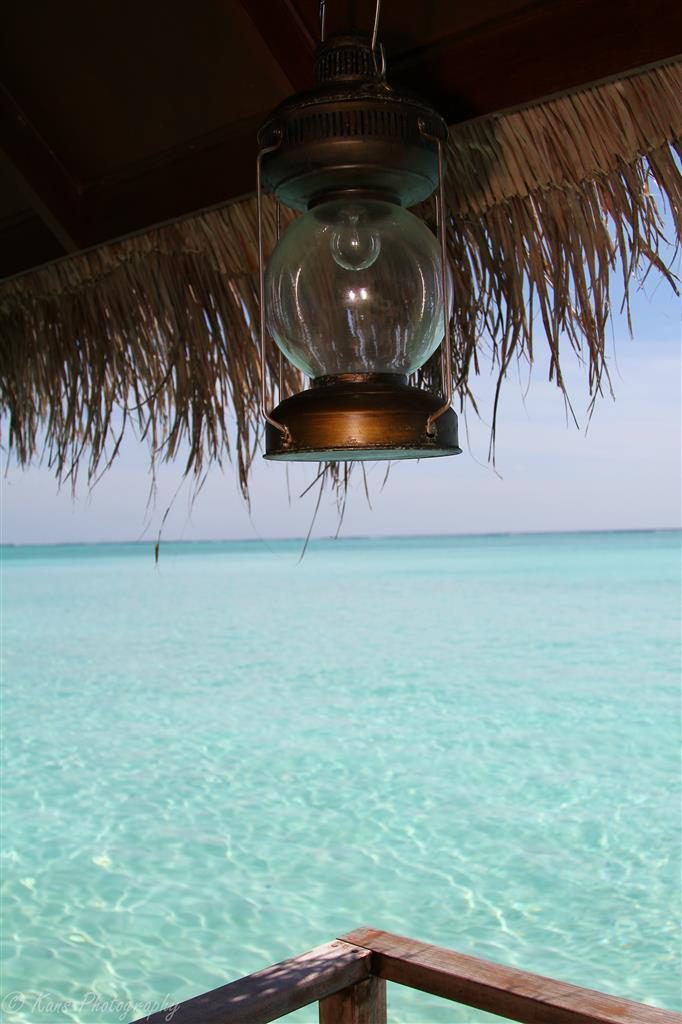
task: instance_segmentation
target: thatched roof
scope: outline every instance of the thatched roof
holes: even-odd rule
[[[64,259],[0,283],[1,397],[5,420],[3,441],[22,465],[43,452],[60,479],[72,477],[83,464],[91,480],[114,458],[124,430],[133,429],[149,443],[152,460],[171,459],[187,444],[187,472],[200,474],[212,462],[236,456],[243,489],[262,434],[259,409],[260,375],[257,341],[256,211],[254,198],[246,198]],[[550,346],[552,378],[562,387],[561,356],[587,360],[591,398],[601,393],[607,378],[604,338],[616,270],[627,296],[641,274],[652,268],[675,288],[674,277],[662,262],[662,208],[666,205],[682,237],[682,177],[675,159],[682,136],[682,62],[674,61],[538,104],[451,127],[447,177],[448,244],[455,280],[455,387],[464,402],[482,363],[496,365],[501,385],[514,359],[533,360],[538,345]],[[267,388],[275,399],[278,359],[271,346]],[[274,242],[274,204],[266,204],[267,246]],[[287,391],[300,386],[293,368],[284,383]],[[415,211],[430,221],[432,206]]]

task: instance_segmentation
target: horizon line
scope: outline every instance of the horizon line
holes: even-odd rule
[[[466,531],[457,533],[361,534],[335,536],[331,535],[310,538],[309,544],[322,541],[351,541],[429,539],[434,538],[449,539],[458,538],[572,535],[595,534],[664,533],[682,532],[682,524],[673,526],[643,527],[589,528],[532,530],[486,531]],[[306,539],[303,534],[283,537],[235,537],[186,539],[176,538],[121,540],[44,541],[22,542],[0,542],[0,548],[106,546],[134,546],[180,544],[205,544],[246,543],[252,544],[294,542],[302,542]]]

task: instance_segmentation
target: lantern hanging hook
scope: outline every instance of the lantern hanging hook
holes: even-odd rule
[[[385,75],[386,69],[386,62],[385,51],[383,45],[379,44],[377,57],[377,43],[381,11],[381,0],[376,0],[373,26],[371,40],[371,49],[377,73],[382,79]],[[320,0],[318,11],[320,26],[320,43],[324,43],[326,36],[326,0]]]

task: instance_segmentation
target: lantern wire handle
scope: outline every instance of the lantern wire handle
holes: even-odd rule
[[[374,23],[371,41],[371,48],[374,53],[376,48],[381,8],[381,0],[376,0]]]
[[[434,198],[434,207],[435,217],[436,235],[440,241],[441,234],[440,199],[437,191]],[[440,356],[441,378],[444,383],[447,375],[445,345],[441,343],[440,350]]]
[[[444,161],[442,140],[425,130],[424,124],[420,122],[420,130],[423,136],[436,142],[438,155],[437,225],[441,249],[441,284],[443,307],[443,324],[444,336],[441,345],[441,364],[444,404],[427,418],[427,433],[430,437],[435,434],[434,422],[450,408],[453,393],[452,384],[452,357],[450,335],[450,323],[448,306],[447,271],[447,226],[444,189]]]
[[[377,39],[378,35],[381,10],[381,0],[376,0],[375,13],[371,42],[371,49],[375,67],[377,73],[381,79],[385,78],[386,72],[386,56],[383,44],[378,44],[379,61],[377,57]]]
[[[258,245],[259,294],[260,306],[259,315],[261,379],[261,411],[263,418],[283,435],[283,442],[286,447],[291,441],[290,431],[286,426],[270,416],[267,410],[268,404],[266,388],[266,340],[265,317],[264,279],[263,226],[262,203],[262,160],[265,155],[278,149],[281,143],[281,135],[275,145],[260,149],[257,158],[256,174]]]
[[[280,348],[278,351],[278,387],[279,401],[281,402],[283,398],[283,354]],[[275,222],[276,230],[276,242],[279,242],[281,230],[281,204],[278,199],[276,202],[276,218]]]

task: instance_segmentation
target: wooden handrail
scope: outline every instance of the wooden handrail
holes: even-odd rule
[[[342,937],[344,941],[366,949],[373,954],[371,972],[378,977],[527,1024],[657,1024],[681,1024],[682,1016],[676,1013],[633,1002],[462,954],[414,940],[369,928],[361,928]]]
[[[135,1022],[135,1024],[264,1024],[311,1003],[320,1001],[320,1024],[386,1024],[386,981],[395,982],[526,1024],[682,1024],[681,1014],[607,995],[378,930],[364,927],[322,946]]]
[[[295,1010],[354,985],[368,978],[370,973],[371,955],[368,950],[336,940],[199,996],[147,1016],[134,1024],[196,1024],[265,1024]]]

